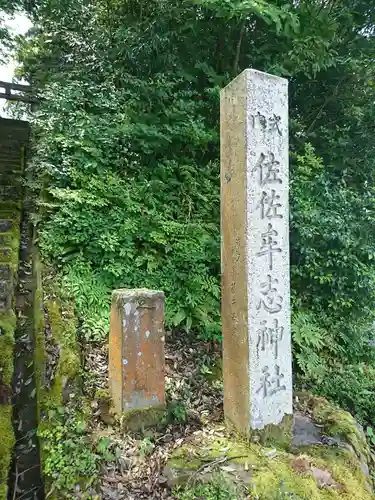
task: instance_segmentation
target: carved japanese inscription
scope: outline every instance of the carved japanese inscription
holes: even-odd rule
[[[288,159],[288,85],[286,80],[253,70],[246,70],[228,85],[221,93],[221,214],[222,240],[222,304],[224,379],[224,407],[226,416],[242,431],[261,429],[270,424],[279,425],[285,416],[292,414],[292,393],[289,260],[289,215],[288,192],[289,182]],[[239,407],[244,411],[242,398],[246,398],[246,417],[240,416]],[[245,294],[246,312],[245,317],[241,299]],[[239,359],[239,352],[243,353],[243,360]],[[239,247],[243,258],[238,258]],[[247,368],[245,375],[242,368],[245,364]]]

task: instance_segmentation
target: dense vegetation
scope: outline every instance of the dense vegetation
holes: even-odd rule
[[[167,297],[167,325],[188,329],[207,339],[220,338],[219,165],[219,90],[244,68],[252,67],[289,78],[290,84],[291,238],[294,362],[300,381],[335,398],[365,421],[375,423],[375,411],[370,401],[375,385],[372,348],[368,347],[375,309],[375,208],[374,77],[375,0],[273,0],[43,0],[29,8],[35,26],[18,50],[23,73],[38,90],[42,99],[38,112],[32,116],[35,131],[33,159],[34,189],[44,195],[34,219],[39,228],[39,244],[45,258],[61,271],[65,291],[75,297],[83,333],[89,341],[103,341],[108,331],[108,295],[111,288],[143,286],[165,290]]]

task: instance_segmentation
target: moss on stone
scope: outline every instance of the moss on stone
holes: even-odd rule
[[[58,299],[43,300],[43,268],[36,248],[34,248],[34,326],[36,338],[36,343],[34,359],[37,378],[37,391],[39,415],[38,434],[46,436],[49,432],[53,433],[56,423],[54,415],[59,414],[65,404],[66,388],[74,387],[79,390],[80,360],[79,345],[76,339],[77,322],[72,304],[63,302]],[[40,439],[42,469],[44,473],[45,489],[51,493],[48,497],[52,500],[60,498],[73,498],[70,492],[54,490],[55,484],[54,474],[59,470],[59,464],[56,465],[56,471],[48,469],[53,461],[54,457],[50,455],[51,451],[47,438]],[[59,346],[59,354],[55,374],[49,389],[46,385],[44,379],[47,359],[46,348],[46,342],[51,342]],[[77,406],[69,404],[69,415],[82,422],[88,422],[92,413],[89,401],[83,396],[79,396]],[[55,289],[53,285],[46,283],[46,295],[56,297],[59,291]],[[51,329],[47,339],[45,329],[47,326]],[[77,484],[82,483],[82,478],[76,477]],[[72,477],[74,477],[74,469],[71,470]],[[48,326],[45,322],[48,317]]]
[[[154,427],[162,426],[165,420],[167,412],[166,407],[162,405],[158,406],[155,406],[138,409],[134,409],[124,413],[121,416],[121,424],[124,430],[133,431],[133,432],[142,431],[147,428]]]
[[[289,450],[291,445],[293,433],[293,415],[285,415],[279,425],[275,425],[271,424],[266,426],[260,430],[249,430],[248,434],[245,437],[251,442],[259,443],[266,446],[276,446],[284,449]]]
[[[12,418],[13,410],[12,405],[0,405],[0,437],[1,435],[0,444],[0,499],[7,499],[7,481],[11,463],[14,444],[15,444],[15,440],[12,422]]]
[[[34,285],[33,294],[33,312],[34,334],[35,341],[34,354],[35,377],[36,385],[36,393],[38,413],[38,419],[40,422],[41,406],[41,402],[43,387],[43,381],[45,370],[46,353],[45,348],[44,319],[43,292],[42,283],[42,268],[38,252],[34,244],[33,249],[33,281]]]
[[[13,358],[14,346],[14,334],[16,323],[16,318],[13,310],[0,315],[0,329],[1,333],[0,340],[0,381],[6,384],[11,384],[14,364]]]
[[[347,447],[351,447],[355,452],[359,460],[369,463],[373,463],[373,458],[362,427],[358,424],[352,415],[348,411],[343,410],[329,402],[324,398],[312,396],[306,393],[299,393],[298,397],[301,403],[309,408],[312,415],[312,419],[317,423],[323,426],[323,430],[326,435],[330,436],[336,440],[339,445],[341,443]]]
[[[241,477],[247,476],[247,483],[250,483],[260,499],[279,498],[280,489],[283,484],[283,491],[296,495],[298,499],[315,500],[325,499],[358,500],[370,500],[373,496],[366,481],[365,475],[361,472],[359,462],[355,460],[348,450],[323,446],[306,448],[304,456],[308,461],[309,465],[330,473],[338,487],[320,487],[311,470],[301,471],[294,467],[296,456],[282,449],[270,449],[259,444],[246,442],[234,436],[215,437],[215,432],[202,438],[197,437],[195,442],[190,443],[173,452],[167,463],[168,472],[172,470],[175,478],[180,472],[185,481],[191,477],[199,481],[198,469],[204,472],[204,464],[213,464],[221,457],[225,457],[225,466],[234,467],[237,472],[241,470]]]
[[[109,389],[105,388],[107,389],[97,389],[95,392],[95,399],[105,401],[109,403],[111,401],[111,397]]]
[[[16,211],[2,209],[0,203],[0,219],[11,220],[13,224],[12,228],[8,231],[4,232],[0,232],[0,237],[6,238],[6,245],[1,245],[2,248],[6,248],[10,251],[6,254],[0,254],[0,263],[5,263],[9,264],[14,273],[17,271],[19,258],[20,230],[20,212]]]
[[[45,307],[48,314],[53,341],[58,344],[60,349],[59,358],[55,375],[50,390],[39,387],[39,396],[41,408],[43,411],[60,406],[63,402],[63,390],[67,383],[74,380],[78,375],[80,368],[80,361],[79,350],[76,338],[76,320],[71,310],[63,318],[59,302],[55,300],[50,300],[45,303]],[[40,380],[44,371],[45,346],[44,329],[44,325],[41,334],[37,335],[37,357],[36,362],[38,366]],[[44,319],[39,318],[39,323]]]

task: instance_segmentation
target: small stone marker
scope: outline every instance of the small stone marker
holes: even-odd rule
[[[153,291],[141,289],[133,290],[114,290],[112,297],[112,303],[110,327],[109,366],[109,380],[112,398],[115,410],[119,414],[130,411],[153,407],[162,408],[165,403],[164,356],[164,293],[159,291]]]
[[[243,433],[248,434],[272,425],[290,424],[292,412],[292,386],[290,308],[288,181],[288,86],[287,80],[254,70],[246,70],[221,91],[221,220],[222,242],[222,311],[224,390],[224,409],[226,417]]]

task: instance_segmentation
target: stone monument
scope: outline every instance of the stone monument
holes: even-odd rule
[[[249,69],[243,72],[221,91],[221,168],[222,304],[224,394],[224,409],[226,418],[242,433],[268,435],[269,431],[289,430],[292,417],[292,385],[290,307],[289,246],[288,174],[288,83],[286,79]]]
[[[109,361],[109,382],[114,409],[117,414],[125,414],[137,410],[153,409],[163,409],[165,402],[164,358],[164,292],[141,289],[133,290],[114,290],[112,297],[112,304],[110,326]]]

